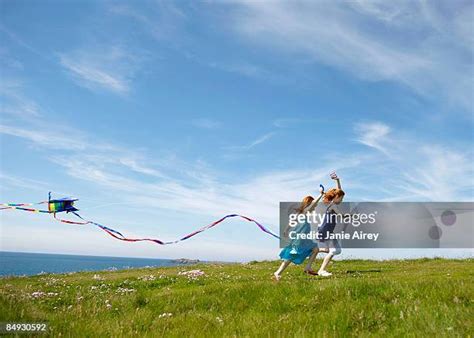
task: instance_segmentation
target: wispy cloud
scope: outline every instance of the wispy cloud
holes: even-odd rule
[[[448,148],[437,145],[425,145],[414,151],[408,165],[409,170],[403,172],[404,180],[401,181],[401,187],[410,194],[426,200],[444,201],[463,200],[468,200],[472,201],[474,198],[474,182],[472,178],[474,174],[473,161],[472,154],[453,150]]]
[[[390,132],[390,127],[382,122],[371,122],[369,123],[359,123],[355,125],[355,131],[358,136],[357,141],[367,146],[374,148],[383,152],[388,153],[385,147],[386,139]]]
[[[131,83],[135,76],[144,58],[135,52],[133,54],[120,46],[113,46],[105,49],[87,48],[67,53],[59,54],[59,62],[78,84],[89,89],[104,89],[119,94],[125,94],[129,92],[131,88]]]
[[[119,162],[125,166],[138,173],[139,173],[151,176],[164,178],[166,176],[160,171],[146,166],[141,163],[139,163],[136,159],[130,158],[124,157],[126,158],[121,158],[120,157]]]
[[[0,97],[2,101],[0,108],[0,112],[6,114],[13,116],[16,118],[25,119],[37,118],[41,116],[40,109],[36,102],[28,98],[24,95],[21,81],[10,79],[2,79],[0,86]]]
[[[465,149],[459,148],[454,149],[448,145],[424,142],[415,135],[408,136],[394,130],[385,123],[376,121],[369,123],[357,123],[354,128],[360,143],[378,151],[377,153],[366,156],[363,162],[367,168],[358,170],[371,175],[373,181],[379,177],[384,182],[377,188],[392,200],[454,201],[474,199],[474,165],[473,167],[474,155],[467,144]]]
[[[425,96],[436,98],[440,95],[465,108],[472,109],[472,20],[474,4],[455,2],[448,5],[437,2],[415,1],[408,2],[356,1],[349,3],[322,1],[317,2],[305,1],[288,2],[284,1],[273,1],[270,6],[263,2],[242,0],[231,3],[235,8],[229,11],[236,32],[248,40],[258,45],[272,48],[282,54],[290,55],[292,60],[296,57],[308,59],[344,70],[361,79],[371,81],[390,80],[409,87]]]
[[[9,125],[0,124],[0,133],[7,135],[14,136],[28,140],[32,142],[36,145],[46,147],[52,149],[77,150],[85,149],[86,143],[78,137],[76,138],[72,137],[70,133],[60,133],[51,131],[45,132],[40,129],[11,126]],[[46,128],[46,125],[42,126]]]
[[[225,148],[229,150],[240,151],[244,151],[249,150],[267,141],[273,137],[276,133],[274,132],[269,132],[259,137],[253,141],[248,144],[239,146],[233,146],[227,147]]]

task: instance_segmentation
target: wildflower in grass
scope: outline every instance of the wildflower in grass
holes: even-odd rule
[[[185,276],[189,277],[188,278],[188,279],[193,280],[197,279],[202,276],[205,276],[205,273],[201,270],[192,270],[188,271],[182,271],[178,273],[178,275]]]
[[[223,319],[218,316],[217,315],[216,319],[219,323],[223,323]]]
[[[93,279],[96,280],[100,280],[100,281],[104,280],[104,278],[97,274],[94,274]]]
[[[150,276],[146,276],[138,277],[139,280],[146,281],[153,281],[157,278],[153,275],[148,275]]]
[[[44,292],[39,291],[31,293],[31,296],[34,298],[39,298],[44,296],[45,294]]]
[[[158,318],[164,318],[171,317],[172,315],[172,313],[163,313],[159,315]]]
[[[131,293],[136,291],[135,289],[127,288],[117,287],[119,288],[115,291],[118,293],[124,294]]]
[[[37,291],[32,293],[31,292],[31,297],[34,298],[52,297],[56,296],[59,294],[55,292],[50,292],[46,293],[42,291]]]

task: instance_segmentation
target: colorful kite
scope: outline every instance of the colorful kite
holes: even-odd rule
[[[227,219],[238,217],[255,224],[264,232],[278,239],[280,238],[279,236],[268,229],[258,222],[248,217],[237,214],[230,214],[183,237],[174,241],[169,241],[167,242],[152,238],[129,238],[115,230],[98,223],[85,219],[76,212],[80,211],[74,206],[74,202],[78,201],[78,199],[69,198],[51,199],[51,193],[49,193],[48,200],[36,203],[10,204],[0,204],[0,210],[13,209],[32,212],[53,214],[54,219],[67,224],[84,225],[90,224],[98,227],[106,232],[111,236],[119,240],[130,242],[150,241],[162,245],[174,244],[188,239],[217,225]],[[61,212],[72,213],[82,221],[73,221],[59,218],[55,215]],[[48,205],[48,210],[29,208],[32,206],[41,205],[46,204]]]

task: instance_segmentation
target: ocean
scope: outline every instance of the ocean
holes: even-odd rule
[[[120,257],[89,256],[75,255],[53,254],[10,252],[0,252],[0,276],[18,275],[34,275],[44,273],[62,273],[82,271],[112,270],[119,269],[146,267],[154,267],[173,266],[186,264],[179,260],[163,259],[134,258]]]

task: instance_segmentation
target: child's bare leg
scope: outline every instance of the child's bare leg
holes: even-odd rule
[[[316,257],[319,252],[319,250],[318,248],[314,248],[311,255],[310,256],[307,264],[304,271],[306,272],[311,271],[312,271],[312,265]]]
[[[340,245],[338,241],[333,241],[332,243],[332,247],[328,249],[328,253],[324,259],[322,264],[318,272],[318,275],[323,276],[329,276],[332,274],[328,272],[327,273],[326,269],[329,263],[335,255],[339,255],[341,253],[341,249]]]
[[[290,262],[290,260],[284,260],[281,264],[280,266],[274,274],[275,279],[278,280],[281,278],[281,275],[285,269],[289,266]]]
[[[325,256],[322,264],[319,270],[319,272],[327,271],[326,270],[326,268],[329,263],[332,259],[334,255],[330,252]]]

